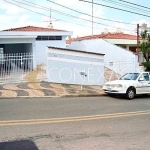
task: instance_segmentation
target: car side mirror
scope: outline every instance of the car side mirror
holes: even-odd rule
[[[140,80],[138,81],[144,81],[144,78],[142,77],[138,79]]]

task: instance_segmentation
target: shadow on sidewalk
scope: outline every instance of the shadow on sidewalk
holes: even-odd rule
[[[0,150],[38,150],[38,149],[34,142],[29,140],[22,140],[18,141],[4,142],[2,143],[1,141],[0,145]]]

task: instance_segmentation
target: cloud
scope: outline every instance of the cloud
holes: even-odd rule
[[[41,26],[41,23],[39,21],[35,21],[30,18],[30,15],[26,14],[25,15],[19,16],[14,16],[14,17],[7,15],[0,15],[0,20],[4,19],[3,20],[3,21],[0,25],[0,30],[8,29],[10,28],[14,28],[26,26],[30,25],[37,26]]]
[[[78,25],[74,24],[70,24],[63,22],[59,21],[57,22],[53,22],[53,27],[57,29],[62,29],[67,31],[70,30],[68,31],[73,31],[73,37],[79,37],[83,36],[90,35],[92,34],[92,30],[91,23],[86,23],[86,24],[82,26]],[[104,29],[105,28],[94,28],[94,34],[100,34]],[[75,22],[78,24],[78,23],[81,24],[83,23]]]
[[[2,10],[6,11],[7,14],[18,14],[24,11],[23,10],[23,9],[19,7],[12,5],[4,1],[2,1],[0,7],[0,9],[4,9]]]
[[[5,1],[2,1],[0,7],[0,20],[2,20],[0,26],[0,30],[5,29],[24,26],[29,25],[45,27],[48,27],[49,23],[50,22],[43,22],[45,21],[49,21],[49,17],[45,17],[28,11],[4,2]],[[60,19],[68,21],[76,24],[67,23],[62,21],[58,19],[59,20],[52,19],[53,21],[53,27],[59,29],[73,31],[74,35],[73,36],[75,37],[80,36],[91,35],[92,33],[92,23],[90,22],[79,19],[80,18],[89,20],[91,21],[92,20],[91,16],[83,15],[85,14],[76,13],[68,9],[66,9],[62,7],[57,7],[57,5],[52,4],[49,2],[45,0],[44,4],[42,1],[37,0],[33,2],[39,5],[43,5],[46,7],[51,7],[56,10],[59,10],[66,13],[77,16],[78,18],[73,18],[61,15],[56,14],[52,12],[52,18],[60,18]],[[94,34],[99,34],[102,32],[122,32],[132,34],[130,33],[136,34],[135,29],[136,31],[136,25],[137,23],[142,24],[147,22],[148,26],[150,25],[148,21],[143,19],[136,21],[130,22],[135,24],[135,26],[132,26],[120,23],[110,22],[99,19],[94,18],[94,21],[97,22],[108,25],[109,26],[105,26],[98,24],[94,24]],[[85,3],[81,2],[78,0],[54,0],[57,1],[55,2],[60,4],[76,10],[79,11],[86,13],[90,15],[92,14],[92,9],[90,4]],[[94,16],[96,16],[102,18],[107,18],[107,14],[105,14],[105,9],[103,9],[97,6],[94,6]],[[43,11],[45,10],[36,9],[32,11],[37,11],[49,16],[49,12]],[[76,25],[77,24],[81,24],[84,26]],[[115,28],[110,27],[110,26],[114,26]],[[34,8],[30,8],[28,9],[32,9]]]
[[[145,23],[145,25],[146,23],[149,28],[150,24],[149,21],[145,20],[146,19],[142,19],[137,21],[132,21],[133,24],[137,24],[141,25]]]
[[[11,28],[13,25],[13,23],[14,25],[17,20],[17,16],[13,16],[13,17],[9,15],[4,14],[0,14],[0,19],[1,21],[0,26],[0,30],[5,30],[3,29]]]

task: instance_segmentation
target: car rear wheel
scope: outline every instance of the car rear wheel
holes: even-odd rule
[[[126,95],[127,99],[132,100],[130,99],[134,99],[136,93],[134,88],[129,88],[126,93]]]

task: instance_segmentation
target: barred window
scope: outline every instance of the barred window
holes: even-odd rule
[[[35,39],[38,41],[42,41],[53,40],[62,40],[62,36],[39,36]]]

